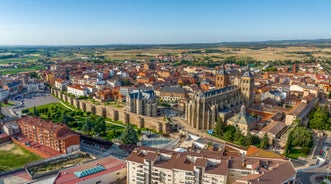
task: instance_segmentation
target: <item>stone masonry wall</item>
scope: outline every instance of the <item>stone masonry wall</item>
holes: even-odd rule
[[[119,120],[123,122],[124,123],[131,123],[138,126],[140,128],[147,128],[155,130],[158,132],[162,132],[165,133],[166,131],[166,123],[163,119],[162,117],[152,117],[144,116],[136,114],[130,112],[126,112],[124,108],[115,108],[111,106],[100,105],[96,105],[92,103],[85,100],[81,100],[74,98],[68,96],[64,94],[62,94],[60,90],[54,88],[53,87],[51,91],[53,95],[74,106],[78,109],[80,109],[87,112],[92,112],[90,113],[105,117],[110,118],[115,121]]]

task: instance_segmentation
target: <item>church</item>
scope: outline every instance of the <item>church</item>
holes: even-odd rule
[[[229,115],[239,111],[242,105],[249,106],[253,103],[253,99],[254,77],[250,70],[249,65],[247,71],[241,76],[236,84],[231,84],[229,75],[226,71],[224,65],[223,65],[221,69],[216,72],[216,76],[215,83],[216,89],[196,94],[188,101],[186,102],[185,111],[185,118],[188,124],[193,127],[197,129],[205,130],[209,130],[213,129],[215,123],[218,117],[221,117],[224,121]]]

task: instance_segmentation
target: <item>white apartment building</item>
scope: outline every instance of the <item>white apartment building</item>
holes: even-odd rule
[[[72,94],[76,96],[87,96],[89,93],[89,91],[87,87],[79,85],[73,84],[75,85],[71,85],[67,86],[67,92],[70,94]]]
[[[27,90],[29,93],[40,92],[44,92],[45,90],[45,84],[42,82],[30,82],[26,84],[27,88]]]
[[[196,152],[187,152],[181,153],[168,150],[161,150],[156,148],[146,147],[137,147],[129,156],[127,159],[127,183],[134,184],[215,184],[238,183],[246,184],[251,183],[257,183],[272,184],[276,183],[289,184],[294,183],[296,176],[296,172],[293,166],[289,161],[281,159],[274,159],[251,157],[246,158],[238,155],[232,156],[224,156],[223,152],[207,151],[198,153]]]
[[[70,81],[68,80],[59,79],[55,80],[55,87],[61,90],[65,90],[67,85],[71,84],[70,83]]]
[[[145,150],[136,150],[131,154],[127,160],[127,173],[132,173],[127,176],[127,183],[135,183],[139,184],[150,183],[178,184],[183,183],[187,184],[204,183],[226,183],[227,177],[227,168],[228,164],[227,160],[217,159],[218,155],[210,155],[207,158],[206,155],[193,153],[191,154],[180,154],[176,152],[163,150],[162,153],[157,150],[153,150],[152,148],[148,148]]]

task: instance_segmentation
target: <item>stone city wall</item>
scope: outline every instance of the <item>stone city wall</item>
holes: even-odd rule
[[[86,112],[92,112],[90,113],[108,118],[109,118],[115,121],[121,121],[124,123],[131,123],[135,125],[139,128],[147,128],[155,130],[158,132],[162,132],[165,133],[166,131],[166,123],[163,119],[162,117],[151,117],[140,115],[126,111],[125,108],[117,108],[110,106],[100,105],[96,105],[91,102],[84,100],[80,100],[76,98],[74,98],[63,93],[62,94],[60,90],[54,88],[53,87],[51,91],[53,95],[57,97],[63,101],[68,103],[76,107],[76,108]]]

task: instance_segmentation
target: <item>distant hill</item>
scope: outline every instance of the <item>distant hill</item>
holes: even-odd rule
[[[231,42],[209,43],[194,43],[172,44],[119,44],[97,45],[78,45],[74,46],[60,45],[53,45],[55,46],[47,45],[42,46],[24,45],[12,46],[0,45],[0,48],[4,48],[8,47],[13,48],[48,48],[46,47],[52,48],[56,47],[61,48],[105,48],[117,50],[143,49],[161,48],[180,49],[194,49],[209,48],[222,47],[245,48],[249,48],[258,49],[268,47],[277,47],[300,46],[307,46],[322,47],[320,48],[327,47],[331,47],[331,38],[327,39],[323,39],[307,40],[304,39],[300,40],[273,40],[267,41],[245,42]]]
[[[108,47],[116,49],[135,49],[158,48],[176,48],[180,49],[199,48],[207,48],[224,47],[247,48],[254,48],[277,47],[300,46],[304,46],[327,47],[331,47],[331,38],[329,39],[323,39],[307,40],[301,39],[303,40],[273,40],[267,41],[245,42],[231,42],[209,43],[198,43],[176,44],[143,44],[139,45],[135,44],[111,45],[97,46],[100,47]]]

